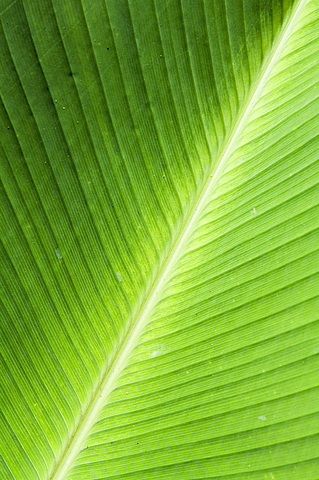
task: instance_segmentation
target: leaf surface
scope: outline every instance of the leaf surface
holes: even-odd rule
[[[317,0],[280,1],[238,0],[188,0],[6,1],[0,2],[1,34],[1,237],[1,412],[0,473],[5,480],[171,480],[272,480],[318,480],[318,413],[319,399],[318,370],[318,277],[319,263],[318,236],[319,4]]]

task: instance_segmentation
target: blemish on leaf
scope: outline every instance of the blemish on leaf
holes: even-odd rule
[[[259,418],[257,419],[264,421],[268,420],[267,419],[266,416],[262,415],[257,417]]]
[[[122,282],[122,277],[120,273],[121,272],[115,272],[116,274],[116,276],[119,282]]]
[[[166,352],[166,346],[162,344],[155,344],[152,348],[150,353],[150,357],[153,358],[154,358]]]
[[[57,258],[61,260],[62,258],[63,260],[63,257],[60,250],[58,249],[55,250],[55,251]]]

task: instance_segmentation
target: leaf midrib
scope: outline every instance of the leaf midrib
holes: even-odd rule
[[[118,348],[114,353],[91,396],[91,400],[78,420],[68,441],[48,476],[48,480],[63,480],[69,471],[92,427],[105,404],[110,393],[114,390],[117,380],[127,364],[129,357],[148,322],[149,316],[155,304],[182,252],[207,202],[223,171],[227,161],[234,150],[235,146],[266,83],[284,48],[297,19],[308,0],[298,0],[292,10],[289,16],[284,22],[271,50],[265,58],[259,74],[251,86],[249,94],[237,114],[237,120],[223,143],[216,164],[208,174],[208,180],[203,184],[198,196],[171,244],[171,248],[158,270],[156,276],[130,320],[131,327],[122,338]]]

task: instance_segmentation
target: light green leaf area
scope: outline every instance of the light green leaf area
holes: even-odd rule
[[[316,0],[0,0],[1,99],[1,220],[0,479],[7,480],[319,480],[319,321],[319,4]]]

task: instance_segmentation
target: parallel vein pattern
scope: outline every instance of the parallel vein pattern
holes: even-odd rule
[[[4,68],[0,75],[1,107],[1,204],[4,208],[1,223],[2,292],[1,297],[1,428],[5,441],[0,443],[0,474],[6,480],[198,479],[239,480],[283,479],[318,480],[318,240],[318,41],[319,4],[316,0],[284,1],[232,0],[168,1],[36,1],[23,3],[19,1],[1,3],[1,51]]]

